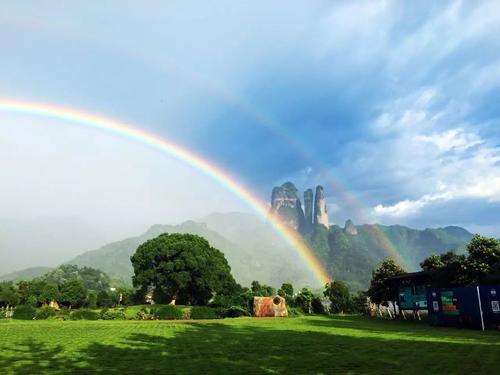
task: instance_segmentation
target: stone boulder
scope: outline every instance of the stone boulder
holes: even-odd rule
[[[288,311],[287,311],[285,298],[278,296],[272,297],[254,297],[253,306],[253,315],[256,317],[284,317],[288,316]]]

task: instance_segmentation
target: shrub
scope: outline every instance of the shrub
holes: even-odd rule
[[[94,293],[96,292],[90,292],[88,295],[86,303],[87,307],[93,309],[97,308],[97,295]]]
[[[137,312],[136,317],[136,319],[141,320],[149,320],[153,319],[153,316],[151,314],[151,310],[147,307],[143,307]]]
[[[316,296],[315,296],[312,301],[311,304],[312,311],[314,314],[318,314],[321,315],[326,313],[324,306],[320,297]]]
[[[216,319],[220,318],[220,316],[215,309],[205,306],[195,306],[191,308],[190,317],[192,319],[198,320],[203,319]]]
[[[162,307],[154,309],[151,310],[151,314],[157,319],[164,320],[179,320],[183,318],[183,314],[181,310],[178,308],[172,305],[167,305]]]
[[[43,307],[42,307],[36,311],[35,318],[36,320],[40,320],[47,319],[47,318],[55,316],[57,314],[57,310],[54,308],[49,306],[45,306]]]
[[[246,316],[251,316],[251,315],[248,310],[240,306],[232,306],[224,310],[223,315],[225,317],[232,318]]]
[[[80,310],[75,310],[71,312],[69,316],[71,320],[95,320],[99,319],[99,315],[97,312],[87,309],[78,309]]]
[[[33,320],[35,317],[36,313],[36,309],[33,307],[29,305],[20,305],[15,308],[13,316],[13,319],[26,320]]]
[[[289,307],[287,308],[288,312],[288,316],[291,317],[295,317],[302,316],[303,314],[302,310],[299,308],[293,307]]]
[[[105,320],[124,320],[126,319],[126,315],[123,309],[108,309],[106,308],[100,311],[100,319]]]

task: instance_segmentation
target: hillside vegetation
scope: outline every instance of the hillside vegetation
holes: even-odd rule
[[[130,258],[140,244],[163,233],[190,233],[199,235],[207,239],[211,245],[221,250],[228,260],[236,280],[243,285],[250,285],[252,280],[260,280],[265,283],[277,287],[284,282],[290,282],[299,287],[306,285],[318,286],[315,278],[305,266],[302,260],[269,225],[250,214],[238,213],[220,213],[210,215],[197,221],[188,221],[178,225],[154,225],[142,235],[111,243],[95,250],[86,252],[65,263],[96,268],[105,272],[113,278],[118,278],[129,284],[133,273]],[[387,226],[375,224],[352,226],[351,230],[334,225],[328,229],[321,225],[315,225],[311,232],[305,236],[329,273],[339,280],[345,281],[352,290],[364,290],[368,287],[372,271],[378,263],[387,257],[395,257],[408,271],[417,270],[419,262],[431,254],[454,250],[460,253],[464,251],[465,245],[473,235],[461,227],[449,227],[433,229],[418,230],[399,225]],[[25,272],[20,272],[2,277],[1,279],[30,279],[40,274],[32,276],[34,268]]]

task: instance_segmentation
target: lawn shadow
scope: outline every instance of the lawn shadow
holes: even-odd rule
[[[401,340],[397,339],[387,340],[380,337],[372,337],[336,335],[327,331],[303,331],[281,328],[278,323],[267,328],[253,326],[249,324],[236,325],[212,322],[208,323],[187,324],[172,337],[140,333],[133,333],[114,344],[95,342],[81,349],[73,359],[59,347],[48,348],[40,343],[30,342],[22,352],[24,357],[31,353],[31,363],[13,368],[13,374],[31,374],[54,373],[153,374],[242,373],[252,374],[269,373],[317,374],[348,373],[356,374],[377,373],[483,373],[494,372],[500,353],[500,345],[479,346],[472,343],[448,343]],[[150,323],[159,325],[159,331],[169,328],[161,323]],[[0,353],[0,366],[6,364]]]
[[[428,341],[433,338],[440,341],[447,341],[456,342],[476,340],[476,344],[484,345],[491,344],[498,344],[500,340],[500,335],[494,331],[487,331],[483,332],[476,330],[432,326],[424,321],[402,320],[394,320],[363,316],[336,315],[331,317],[319,319],[315,317],[304,317],[308,325],[321,327],[336,328],[345,328],[357,330],[374,334],[389,336],[390,334],[403,337],[410,339],[422,338]],[[466,339],[463,331],[467,332]]]
[[[50,346],[42,342],[28,339],[22,341],[14,346],[5,347],[5,346],[0,347],[0,369],[4,369],[2,373],[23,374],[34,374],[58,372],[60,370],[76,372],[80,369],[76,358],[69,358],[65,353],[64,348],[60,345]]]

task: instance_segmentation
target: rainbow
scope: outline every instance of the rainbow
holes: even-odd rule
[[[292,247],[304,261],[320,284],[328,282],[330,277],[310,247],[296,232],[285,225],[278,219],[268,214],[269,207],[260,200],[250,191],[237,182],[227,173],[197,154],[183,148],[166,139],[142,130],[130,124],[94,114],[70,108],[40,103],[6,99],[0,99],[0,110],[48,117],[67,121],[88,127],[102,130],[125,137],[155,148],[191,166],[207,175],[236,195],[263,217],[268,219],[272,226]]]
[[[95,43],[99,43],[101,47],[108,49],[114,49],[123,53],[128,53],[130,58],[136,59],[161,70],[165,69],[193,83],[206,90],[211,95],[233,106],[254,120],[256,124],[269,130],[282,141],[290,145],[303,159],[322,172],[328,186],[338,194],[351,210],[355,210],[359,216],[366,222],[370,222],[372,218],[364,214],[363,203],[348,190],[346,183],[339,178],[338,174],[334,174],[330,167],[311,151],[313,148],[291,135],[286,128],[263,111],[256,104],[235,95],[218,83],[210,80],[191,69],[170,59],[161,59],[156,55],[150,55],[128,49],[128,45],[118,45],[100,40],[91,40]],[[39,19],[27,19],[25,14],[20,20],[25,25],[40,29],[49,29],[59,33],[70,33],[80,38],[86,38],[86,35],[77,30],[64,25],[45,22]],[[408,269],[408,264],[396,248],[383,232],[382,230],[375,226],[372,231],[372,235],[382,247],[386,256],[394,259]]]

